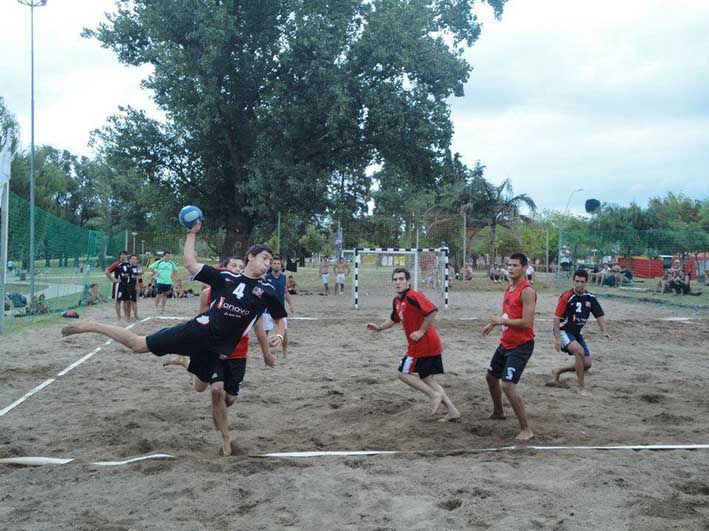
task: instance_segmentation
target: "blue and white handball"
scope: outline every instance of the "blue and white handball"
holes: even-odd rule
[[[181,225],[188,229],[193,227],[197,221],[203,221],[204,217],[202,212],[197,206],[189,205],[182,208],[179,213],[178,218]]]

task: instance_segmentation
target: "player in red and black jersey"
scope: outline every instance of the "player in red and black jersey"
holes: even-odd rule
[[[574,288],[567,291],[561,295],[553,317],[553,332],[555,340],[555,349],[575,356],[575,363],[552,370],[554,380],[547,385],[556,386],[560,385],[560,375],[566,372],[576,372],[577,379],[580,387],[579,393],[583,396],[591,396],[585,384],[585,371],[591,368],[592,362],[591,353],[582,335],[582,329],[592,314],[595,318],[601,331],[607,339],[611,338],[606,330],[604,313],[596,297],[592,294],[586,291],[588,280],[588,272],[584,270],[579,270],[574,273]]]
[[[117,296],[119,287],[119,280],[114,271],[122,264],[127,263],[128,255],[127,251],[121,250],[119,254],[119,259],[115,261],[106,268],[104,272],[106,276],[112,283],[111,297],[115,300],[115,309],[117,320],[121,321],[121,299]]]
[[[163,366],[178,365],[182,366],[195,375],[193,379],[193,387],[198,392],[204,392],[211,383],[212,411],[215,426],[221,432],[223,439],[223,455],[231,455],[232,451],[227,409],[236,402],[240,389],[240,385],[244,378],[249,347],[249,331],[247,330],[231,354],[225,358],[220,358],[208,384],[200,379],[203,362],[198,359],[191,360],[186,356],[177,356],[176,360],[166,362]],[[263,318],[259,318],[255,323],[253,327],[262,351],[264,363],[269,367],[274,367],[277,359],[270,352],[268,345],[268,339],[262,323]],[[236,274],[242,274],[244,267],[243,261],[237,257],[229,257],[220,263],[220,267]],[[211,294],[211,287],[207,287],[200,293],[200,312],[206,312],[213,301]]]
[[[97,333],[107,336],[137,353],[151,352],[159,356],[171,353],[185,355],[200,361],[201,369],[198,378],[209,384],[220,357],[227,357],[232,353],[244,334],[267,308],[275,323],[275,333],[269,340],[270,347],[279,348],[283,339],[284,327],[282,320],[287,314],[271,285],[261,280],[269,268],[273,254],[267,245],[254,245],[246,253],[246,266],[243,273],[239,275],[198,263],[195,254],[196,233],[201,229],[201,223],[197,222],[188,232],[184,247],[184,265],[195,279],[211,285],[213,301],[208,310],[187,322],[170,328],[166,328],[148,336],[138,335],[128,329],[88,320],[80,320],[62,329],[63,336],[85,333]]]
[[[527,257],[522,253],[515,253],[510,256],[508,267],[510,283],[505,290],[503,301],[503,312],[501,316],[491,316],[482,333],[485,337],[497,326],[501,326],[502,332],[500,343],[491,360],[486,377],[493,404],[491,419],[505,419],[502,403],[502,391],[506,395],[519,421],[521,432],[516,436],[516,440],[530,440],[534,435],[529,427],[524,406],[517,392],[517,385],[524,370],[533,353],[535,336],[533,327],[536,302],[536,293],[526,277]]]
[[[442,353],[442,346],[437,332],[433,324],[437,310],[436,306],[422,294],[410,288],[410,272],[404,268],[395,268],[392,277],[397,296],[393,299],[393,308],[390,318],[381,324],[367,323],[367,329],[378,332],[391,328],[397,323],[401,323],[408,343],[408,349],[399,366],[399,377],[403,382],[427,395],[431,400],[432,414],[436,414],[442,403],[447,409],[447,414],[439,420],[444,421],[453,421],[460,418],[460,414],[446,394],[444,390],[434,379],[434,374],[443,374]]]

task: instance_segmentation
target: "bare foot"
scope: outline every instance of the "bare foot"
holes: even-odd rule
[[[228,456],[232,455],[232,442],[230,438],[225,438],[223,444],[223,454],[224,456]]]
[[[489,417],[489,419],[494,420],[502,420],[506,419],[506,417],[502,411],[498,412],[493,412]]]
[[[441,393],[435,393],[431,401],[431,415],[435,415],[440,406],[442,402],[443,396]]]
[[[584,397],[591,397],[592,395],[592,393],[585,387],[584,387],[579,390],[579,394]]]
[[[527,441],[531,440],[534,436],[533,432],[529,429],[525,429],[527,430],[522,430],[515,438],[515,440],[522,441]]]
[[[554,379],[554,381],[559,382],[560,374],[562,373],[558,370],[560,369],[553,369],[552,371],[552,375]]]
[[[449,409],[447,414],[443,417],[437,420],[440,422],[458,422],[461,417],[460,413],[457,409],[453,408],[451,409],[453,410]]]

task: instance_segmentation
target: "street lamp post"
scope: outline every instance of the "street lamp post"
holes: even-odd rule
[[[132,253],[135,254],[136,252],[136,237],[138,234],[138,232],[133,232],[131,233],[133,238],[132,243]]]
[[[30,168],[30,234],[29,257],[30,289],[30,301],[33,299],[35,291],[34,237],[35,229],[34,217],[35,197],[34,169],[35,157],[34,98],[34,7],[46,6],[47,0],[17,0],[21,4],[30,7],[31,17],[31,145]]]
[[[555,281],[558,286],[559,273],[561,266],[561,258],[563,238],[563,231],[564,219],[568,212],[569,206],[572,199],[575,194],[584,190],[583,188],[578,188],[580,189],[573,190],[569,196],[563,215],[559,225],[559,236],[558,247],[557,264],[555,276]]]

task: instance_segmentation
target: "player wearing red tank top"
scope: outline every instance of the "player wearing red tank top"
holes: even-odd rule
[[[485,337],[497,326],[503,327],[500,343],[492,358],[486,377],[493,404],[491,419],[505,419],[502,403],[502,391],[506,395],[518,419],[521,429],[515,439],[526,441],[534,437],[533,433],[529,427],[524,406],[517,392],[517,385],[534,348],[534,333],[533,326],[536,301],[536,293],[527,279],[525,273],[528,262],[527,257],[522,253],[514,253],[509,260],[509,269],[510,283],[504,293],[502,316],[491,316],[482,333]]]
[[[402,267],[394,269],[392,276],[396,294],[390,318],[380,324],[368,323],[366,329],[377,332],[391,328],[398,323],[402,324],[408,344],[408,349],[399,366],[399,379],[415,389],[424,393],[431,399],[432,412],[434,416],[442,404],[448,412],[439,421],[454,421],[460,418],[460,414],[448,397],[443,389],[434,379],[434,375],[444,373],[441,355],[442,347],[438,334],[433,324],[437,310],[436,306],[421,293],[410,289],[410,272]]]

